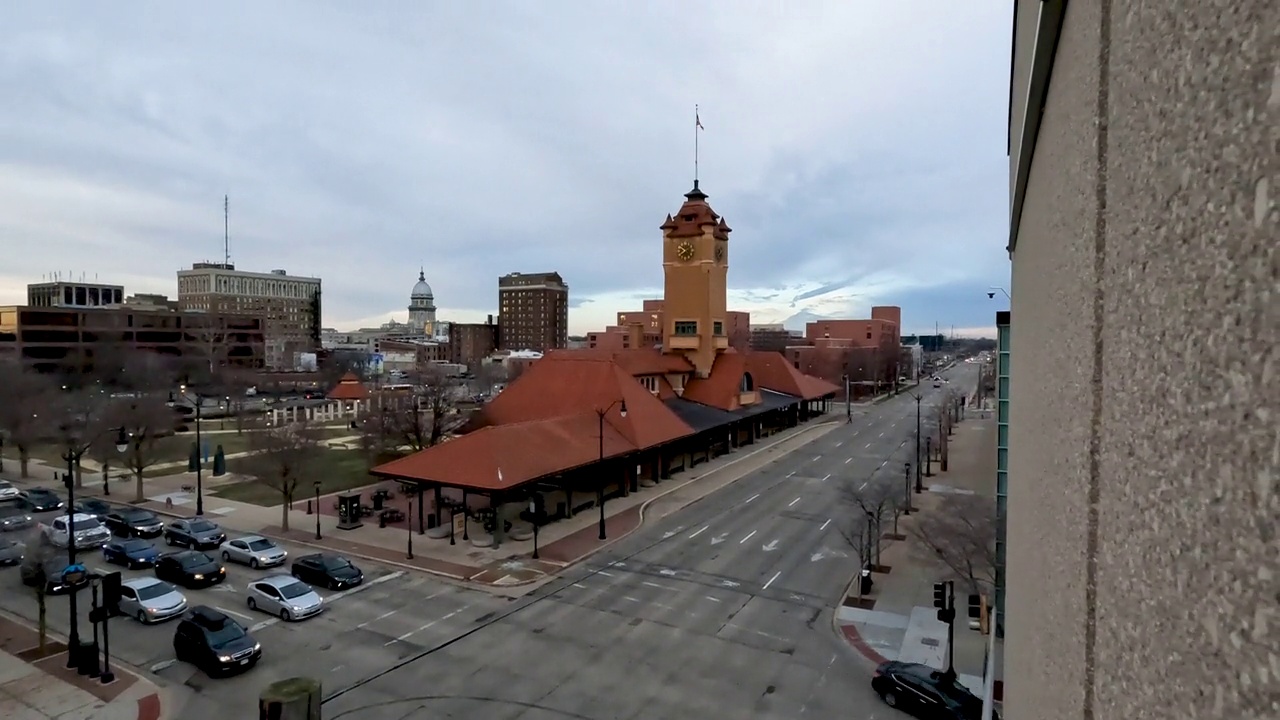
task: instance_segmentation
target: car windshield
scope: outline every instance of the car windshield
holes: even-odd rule
[[[307,594],[313,591],[305,584],[299,582],[295,582],[278,588],[278,589],[285,599],[293,599]]]
[[[134,511],[123,513],[121,517],[127,522],[134,523],[142,523],[154,521],[156,518],[152,513],[145,511]]]
[[[214,561],[207,554],[201,553],[192,553],[180,557],[180,564],[185,568],[192,568],[210,564]]]
[[[207,629],[207,637],[209,642],[212,647],[217,648],[243,637],[246,635],[244,629],[234,622],[227,621],[219,629]]]
[[[258,552],[272,549],[276,546],[270,540],[262,539],[258,539],[248,543],[248,547],[252,551]]]
[[[216,530],[218,526],[208,521],[192,521],[189,526],[192,532],[207,532]]]
[[[123,551],[132,553],[143,552],[153,549],[152,544],[144,540],[135,539],[126,541],[121,544]]]
[[[174,592],[174,587],[168,583],[164,582],[157,582],[157,583],[141,587],[135,589],[139,600],[150,600]]]
[[[74,527],[76,532],[91,530],[101,527],[101,524],[97,518],[85,518],[76,518],[74,522]]]
[[[341,570],[351,567],[350,561],[345,558],[336,556],[324,556],[321,560],[322,566],[327,570]]]

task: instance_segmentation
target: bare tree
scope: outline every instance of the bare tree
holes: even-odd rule
[[[145,501],[144,486],[144,472],[161,460],[159,440],[173,433],[175,421],[174,413],[161,398],[151,395],[120,400],[114,407],[110,419],[111,425],[123,429],[127,444],[121,458],[122,464],[134,475],[135,489],[135,502]],[[115,440],[109,432],[100,442],[114,446]]]
[[[497,386],[508,381],[508,371],[502,362],[483,362],[476,368],[475,377],[475,388],[481,395],[491,395]]]
[[[873,564],[873,558],[875,543],[871,535],[873,528],[865,517],[857,514],[851,514],[847,521],[839,525],[839,532],[854,552],[858,560],[859,575],[855,582],[857,589],[857,597],[860,601],[863,597],[862,572],[871,568]]]
[[[850,479],[840,486],[840,496],[843,504],[851,510],[852,514],[863,521],[867,528],[870,550],[867,564],[876,566],[880,564],[883,521],[891,512],[898,494],[892,488],[892,484],[880,483],[873,480],[867,481],[857,481]]]
[[[246,459],[249,471],[258,481],[279,493],[282,501],[282,529],[289,530],[289,510],[301,484],[310,474],[320,470],[318,463],[322,449],[319,433],[304,422],[299,422],[270,428],[252,433],[250,437],[250,454]]]
[[[924,552],[947,568],[974,593],[981,593],[993,587],[995,582],[997,523],[995,502],[990,498],[977,495],[947,494],[939,506],[919,518],[911,530]]]
[[[419,385],[416,403],[409,409],[414,427],[421,423],[425,423],[425,433],[419,449],[435,446],[447,435],[460,427],[465,421],[465,417],[457,412],[458,401],[465,393],[465,388],[459,383],[447,377],[444,371],[435,365],[422,365],[416,374]]]
[[[111,395],[101,383],[86,375],[65,378],[65,382],[55,391],[48,406],[52,413],[49,424],[50,434],[65,455],[77,458],[87,455],[92,456],[91,450],[110,429],[109,415],[113,401]],[[74,468],[74,481],[77,488],[83,485],[82,466],[77,462]]]
[[[47,601],[48,578],[45,569],[46,562],[60,551],[48,542],[38,530],[33,530],[24,534],[22,539],[24,560],[32,574],[28,581],[33,591],[37,606],[38,653],[43,657],[46,647],[48,634]]]
[[[46,406],[54,394],[55,385],[48,376],[39,374],[25,367],[16,359],[6,358],[0,362],[0,432],[6,445],[17,452],[22,478],[29,477],[29,463],[32,449],[45,438],[52,418]]]

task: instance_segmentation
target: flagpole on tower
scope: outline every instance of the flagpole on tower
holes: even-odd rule
[[[695,103],[695,166],[694,183],[696,187],[699,179],[699,132],[702,128],[699,112],[698,105]]]

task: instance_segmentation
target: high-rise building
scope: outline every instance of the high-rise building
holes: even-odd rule
[[[499,277],[499,348],[506,350],[532,350],[540,352],[567,347],[568,334],[567,329],[568,287],[558,272],[532,273],[515,272]]]
[[[1280,117],[1275,0],[1198,3],[1020,0],[1015,4],[1009,117],[1011,308],[999,317],[998,421],[1007,443],[1007,532],[1001,547],[1006,565],[999,626],[1004,630],[1004,717],[1046,720],[1159,717],[1174,720],[1277,717],[1280,564],[1277,420],[1280,416],[1280,317],[1277,313],[1277,240],[1280,236],[1276,131]],[[1004,310],[1005,293],[992,293],[993,310]]]
[[[321,282],[319,278],[291,276],[284,269],[261,273],[236,270],[233,264],[217,263],[195,263],[191,269],[178,271],[178,303],[184,311],[261,316],[264,321],[266,363],[269,369],[287,370],[297,368],[300,353],[313,352],[321,348]]]

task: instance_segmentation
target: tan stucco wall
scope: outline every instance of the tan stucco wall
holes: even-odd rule
[[[1280,179],[1276,150],[1280,95],[1275,39],[1280,5],[1263,0],[1218,4],[1115,3],[1103,44],[1103,2],[1069,2],[1013,261],[1008,568],[1005,651],[1006,715],[1015,720],[1072,718],[1280,718],[1280,329],[1280,213],[1274,199]],[[1095,564],[1095,598],[1087,592],[1090,557]],[[1096,547],[1090,548],[1090,508],[1096,516]],[[1099,93],[1106,99],[1105,132],[1099,122]],[[1109,71],[1099,80],[1104,51],[1109,52]],[[1105,158],[1100,166],[1098,143],[1105,134]],[[1092,381],[1097,356],[1102,385]]]

